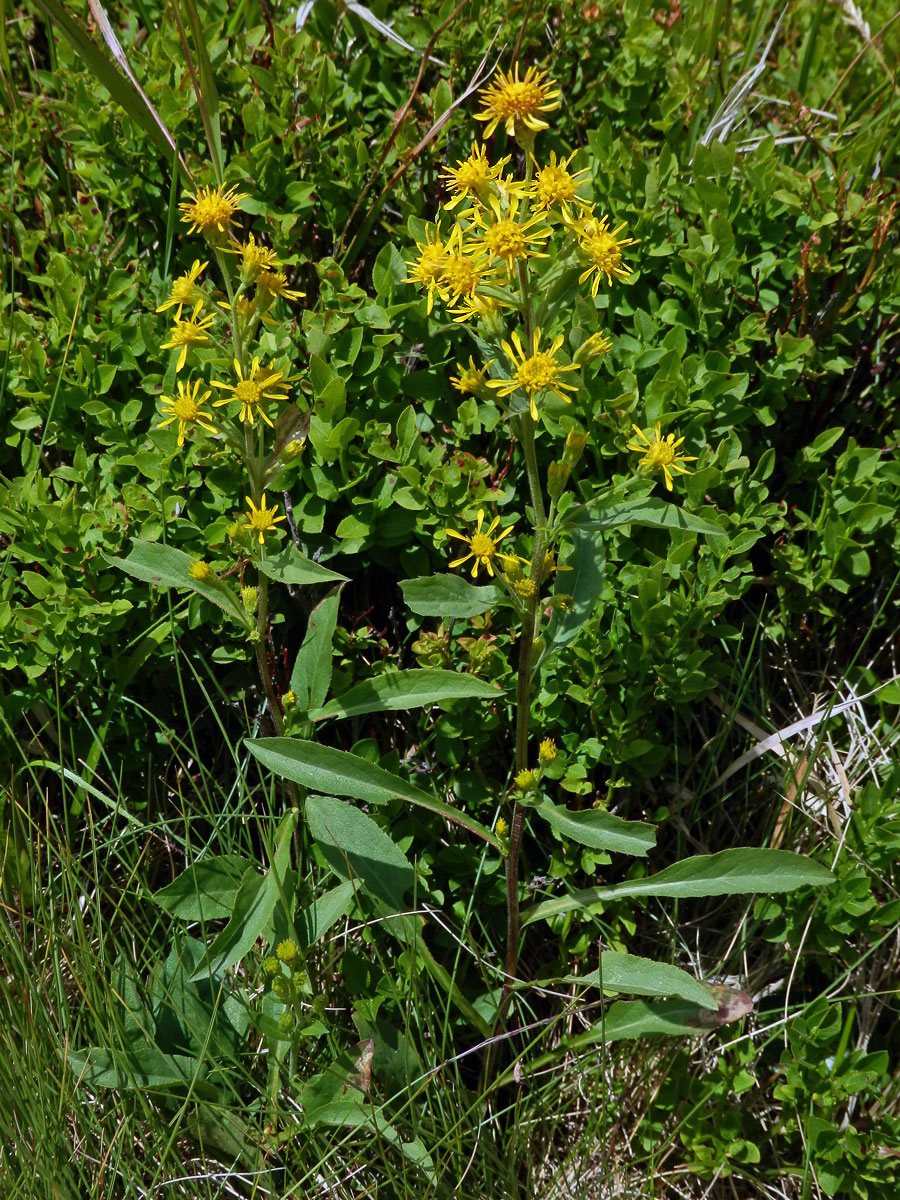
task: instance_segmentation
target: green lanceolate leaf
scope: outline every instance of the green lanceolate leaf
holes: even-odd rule
[[[574,812],[564,807],[544,802],[535,809],[552,827],[565,836],[587,847],[623,853],[635,856],[644,856],[655,846],[656,830],[654,826],[638,821],[628,821],[599,809],[590,809],[580,812]]]
[[[191,982],[220,974],[235,964],[247,953],[270,924],[276,903],[283,894],[291,856],[292,838],[298,815],[297,809],[290,809],[284,815],[275,834],[275,851],[269,870],[262,876],[254,867],[244,873],[236,895],[228,924],[216,937],[190,977]]]
[[[298,708],[302,711],[320,707],[325,701],[332,678],[332,645],[339,607],[341,584],[328,593],[310,614],[304,639],[295,660],[290,679],[290,688],[296,694]]]
[[[235,898],[232,913],[227,925],[214,939],[204,957],[190,976],[191,982],[220,974],[239,961],[253,946],[271,919],[278,896],[278,889],[272,872],[262,875],[254,868],[250,868],[244,875]]]
[[[809,858],[787,851],[746,847],[730,849],[716,854],[691,857],[647,878],[583,891],[541,903],[522,913],[522,925],[617,897],[642,895],[682,898],[791,891],[804,886],[824,886],[834,882],[834,874]]]
[[[600,597],[605,577],[605,547],[600,537],[594,531],[577,528],[573,533],[574,550],[567,560],[573,571],[557,576],[556,592],[566,592],[572,596],[573,604],[569,610],[556,609],[545,632],[544,638],[548,653],[571,642],[591,615]]]
[[[288,545],[279,555],[257,562],[258,569],[269,578],[282,583],[304,585],[326,582],[347,582],[347,577],[326,568],[303,555],[292,545]]]
[[[693,514],[673,503],[653,496],[605,504],[602,499],[571,509],[562,521],[563,526],[590,531],[598,531],[631,523],[640,525],[681,530],[700,534],[724,536],[725,532],[721,527],[706,519]]]
[[[378,804],[399,798],[439,814],[447,820],[462,826],[499,849],[499,843],[495,835],[479,822],[378,766],[350,753],[300,739],[277,738],[245,739],[245,744],[261,763],[285,778],[319,792],[351,797]]]
[[[414,872],[406,857],[374,820],[349,803],[329,796],[313,795],[307,799],[305,810],[311,832],[333,872],[340,878],[349,881],[357,878],[366,890],[397,910],[402,909],[404,895],[414,882]]]
[[[315,720],[331,717],[351,717],[374,712],[401,711],[457,699],[471,699],[500,700],[503,694],[496,686],[488,683],[473,675],[435,669],[392,671],[359,684],[308,716]]]
[[[597,1023],[590,1029],[566,1042],[567,1048],[574,1049],[596,1043],[639,1038],[651,1035],[694,1036],[740,1019],[752,1010],[752,1004],[746,994],[708,984],[711,993],[720,998],[712,1007],[702,1007],[681,998],[648,1003],[644,1001],[620,1001],[613,1004],[606,1013],[605,1020]]]
[[[563,982],[586,986],[602,987],[602,990],[648,996],[674,996],[705,1008],[717,1009],[718,1001],[706,986],[678,967],[625,953],[610,951],[601,953],[601,968],[587,975],[567,977]]]
[[[198,580],[191,577],[189,569],[193,561],[192,557],[183,551],[163,544],[134,539],[128,557],[106,556],[108,562],[133,577],[162,588],[176,587],[193,590],[215,604],[232,617],[243,627],[249,629],[252,625],[237,597],[225,583]]]
[[[456,618],[463,619],[481,614],[503,601],[506,597],[497,585],[476,586],[456,575],[444,574],[404,580],[400,584],[406,604],[416,615],[439,617],[446,619]]]

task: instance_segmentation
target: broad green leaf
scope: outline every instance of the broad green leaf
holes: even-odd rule
[[[609,504],[600,500],[572,508],[561,521],[564,526],[589,531],[598,531],[631,523],[640,525],[681,530],[708,535],[728,536],[721,527],[680,507],[674,503],[654,497],[646,497]]]
[[[718,1009],[718,1002],[705,985],[681,969],[670,964],[660,963],[646,958],[613,951],[600,953],[601,968],[585,976],[566,978],[564,982],[587,986],[601,987],[605,991],[621,992],[647,996],[675,996],[685,1001],[711,1009]]]
[[[252,866],[244,857],[236,855],[208,857],[188,868],[171,883],[153,894],[153,901],[170,915],[187,922],[205,922],[229,917],[234,908],[235,900],[242,878]]]
[[[92,1048],[80,1051],[68,1051],[67,1061],[79,1081],[95,1087],[113,1088],[119,1090],[190,1085],[198,1071],[198,1061],[192,1057],[166,1054],[150,1046],[145,1046],[138,1050],[129,1052],[102,1048]]]
[[[290,688],[296,693],[298,708],[302,711],[319,707],[325,702],[331,682],[332,672],[332,643],[339,608],[341,585],[337,585],[323,598],[310,614],[304,639],[295,660],[290,679]]]
[[[443,574],[405,580],[400,583],[405,602],[412,611],[420,616],[439,617],[445,620],[456,618],[464,619],[481,614],[505,600],[504,594],[498,585],[475,586],[459,576]]]
[[[245,744],[260,762],[281,776],[321,793],[348,796],[377,804],[400,798],[439,814],[447,820],[463,826],[499,849],[499,843],[495,835],[479,822],[378,766],[350,753],[300,739],[277,738],[245,739]]]
[[[788,851],[742,847],[713,854],[690,857],[650,877],[582,891],[532,906],[522,914],[522,925],[616,897],[641,895],[686,898],[722,895],[767,894],[793,890],[805,886],[824,886],[834,882],[835,876],[824,867],[808,858]]]
[[[308,907],[301,912],[296,920],[297,935],[302,940],[302,949],[308,949],[315,945],[334,924],[349,911],[355,899],[355,888],[351,882],[344,882],[314,900]]]
[[[571,642],[594,611],[603,587],[605,575],[605,547],[599,535],[593,531],[576,528],[573,533],[574,551],[566,560],[573,570],[557,575],[556,591],[570,594],[573,599],[573,607],[567,611],[556,609],[546,629],[545,640],[548,653]]]
[[[535,811],[545,818],[552,827],[565,836],[587,847],[623,853],[635,856],[644,856],[654,847],[656,838],[655,826],[639,821],[628,821],[599,809],[589,809],[576,813],[564,807],[545,802],[536,807]]]
[[[414,882],[414,871],[405,856],[385,832],[368,816],[347,802],[328,796],[312,795],[306,801],[306,814],[310,829],[332,871],[340,878],[349,881],[357,878],[366,890],[397,910],[403,907],[404,895]]]
[[[350,717],[374,712],[401,711],[454,699],[475,698],[489,700],[502,700],[503,693],[494,685],[483,681],[474,675],[434,669],[396,671],[377,676],[352,688],[320,709],[309,714],[314,721],[330,717]]]
[[[245,628],[250,628],[250,620],[235,594],[226,583],[214,584],[193,579],[189,573],[189,569],[194,559],[182,550],[162,544],[133,539],[132,548],[127,557],[105,556],[107,561],[135,578],[162,588],[176,587],[193,590],[218,606]]]
[[[328,582],[347,582],[347,577],[326,568],[303,555],[290,543],[277,556],[257,562],[258,569],[269,578],[282,583],[304,585]]]

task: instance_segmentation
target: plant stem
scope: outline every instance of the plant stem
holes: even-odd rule
[[[515,774],[528,768],[528,740],[530,720],[531,682],[534,643],[538,628],[541,578],[547,539],[548,528],[534,446],[534,422],[529,412],[521,417],[521,438],[535,521],[535,537],[530,577],[535,586],[523,623],[520,641],[517,686]],[[509,851],[506,860],[507,938],[503,993],[500,1010],[502,1019],[507,1001],[517,976],[520,932],[518,887],[520,847],[526,809],[517,799],[514,804],[510,833]]]

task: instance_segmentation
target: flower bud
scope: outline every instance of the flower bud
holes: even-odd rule
[[[294,961],[298,955],[298,949],[295,943],[289,939],[284,939],[278,946],[276,952],[278,958],[283,962],[288,965]]]
[[[254,586],[241,587],[241,598],[244,609],[251,616],[256,613],[258,604],[258,589]]]
[[[548,493],[553,500],[558,500],[564,491],[570,474],[570,467],[564,462],[552,462],[548,467],[547,487]]]
[[[563,454],[563,463],[571,469],[577,464],[580,459],[589,439],[588,434],[574,428],[569,431],[567,436]]]
[[[577,365],[582,366],[605,356],[612,348],[612,341],[604,332],[598,332],[587,338],[575,352],[573,360]]]
[[[293,1030],[296,1020],[294,1013],[290,1010],[286,1010],[279,1016],[279,1027],[282,1032],[287,1034]]]
[[[281,696],[281,701],[284,711],[287,711],[296,706],[297,702],[297,694],[292,690],[288,690]]]
[[[518,790],[524,792],[531,790],[534,786],[536,782],[536,775],[534,771],[530,769],[523,769],[515,776],[515,785]]]

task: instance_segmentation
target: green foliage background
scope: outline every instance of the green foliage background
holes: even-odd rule
[[[545,676],[535,718],[565,749],[557,800],[660,823],[656,864],[736,845],[777,845],[812,853],[839,877],[814,903],[805,891],[750,907],[686,901],[673,917],[634,899],[605,904],[594,927],[564,916],[529,940],[525,966],[533,979],[568,975],[598,941],[738,982],[755,998],[752,1039],[728,1027],[692,1041],[624,1042],[585,1057],[550,1023],[527,1049],[557,1068],[525,1089],[505,1079],[488,1122],[474,1099],[481,1059],[464,1056],[422,1090],[416,1079],[472,1046],[497,982],[485,965],[503,944],[501,865],[398,803],[376,816],[417,867],[411,899],[451,915],[455,926],[429,928],[430,950],[455,992],[386,932],[336,935],[309,952],[309,995],[327,996],[280,1107],[260,1186],[312,1194],[317,1171],[348,1195],[614,1195],[612,1179],[639,1196],[753,1194],[894,1196],[900,1093],[896,1032],[897,836],[896,681],[788,747],[720,780],[755,728],[768,732],[829,703],[872,691],[896,675],[898,536],[898,26],[889,3],[875,3],[852,24],[835,4],[724,3],[559,4],[538,15],[514,5],[400,7],[372,6],[417,53],[396,46],[350,10],[318,0],[298,33],[292,8],[212,3],[202,14],[230,180],[249,192],[247,223],[270,236],[307,301],[281,335],[313,414],[306,456],[286,481],[304,551],[347,576],[334,643],[332,695],[397,666],[451,667],[507,686],[511,677],[509,632],[497,614],[457,623],[449,640],[404,607],[398,581],[446,568],[445,528],[482,505],[513,521],[524,490],[497,407],[456,394],[447,379],[471,347],[405,283],[404,257],[444,197],[439,170],[469,153],[474,95],[430,141],[431,126],[464,90],[484,56],[548,68],[565,98],[538,153],[577,151],[599,206],[637,238],[634,280],[591,303],[573,294],[573,342],[603,326],[615,347],[590,373],[573,407],[592,437],[576,483],[582,501],[626,477],[630,427],[674,415],[699,468],[681,484],[684,507],[724,513],[728,538],[609,533],[601,606]],[[156,307],[198,252],[170,221],[174,165],[107,94],[41,7],[8,11],[0,56],[6,142],[0,161],[3,285],[0,313],[0,668],[2,672],[4,1026],[3,1192],[11,1196],[138,1195],[196,1162],[211,1197],[213,1163],[248,1169],[272,1116],[258,1047],[276,1017],[258,1010],[255,965],[225,999],[189,981],[211,931],[181,934],[149,897],[210,851],[259,862],[285,800],[242,753],[240,737],[257,732],[262,700],[245,646],[204,599],[151,590],[108,565],[135,536],[218,558],[244,491],[228,456],[156,429],[159,396],[174,380]],[[463,809],[490,826],[506,788],[512,750],[508,714],[453,701],[440,711],[355,720],[323,737],[391,770],[441,779]],[[133,70],[199,180],[209,155],[173,12],[147,2],[110,15]],[[431,1154],[433,1175],[381,1130],[284,1132],[296,1099],[311,1112],[331,1094],[316,1073],[376,1030],[375,1086],[393,1098],[403,1144]],[[213,1065],[197,1094],[94,1090],[89,1105],[59,1047],[133,1045],[139,1034],[164,1054]],[[546,834],[524,867],[538,897],[645,870]],[[284,687],[319,590],[282,595],[274,631]],[[773,35],[762,73],[720,142],[712,122]],[[325,888],[330,864],[310,846],[305,890]],[[113,1154],[107,1175],[84,1149],[94,1137]],[[536,1024],[556,1010],[538,991],[527,1001]],[[555,455],[549,436],[537,442],[542,471]],[[422,51],[445,22],[423,74],[417,86]]]

